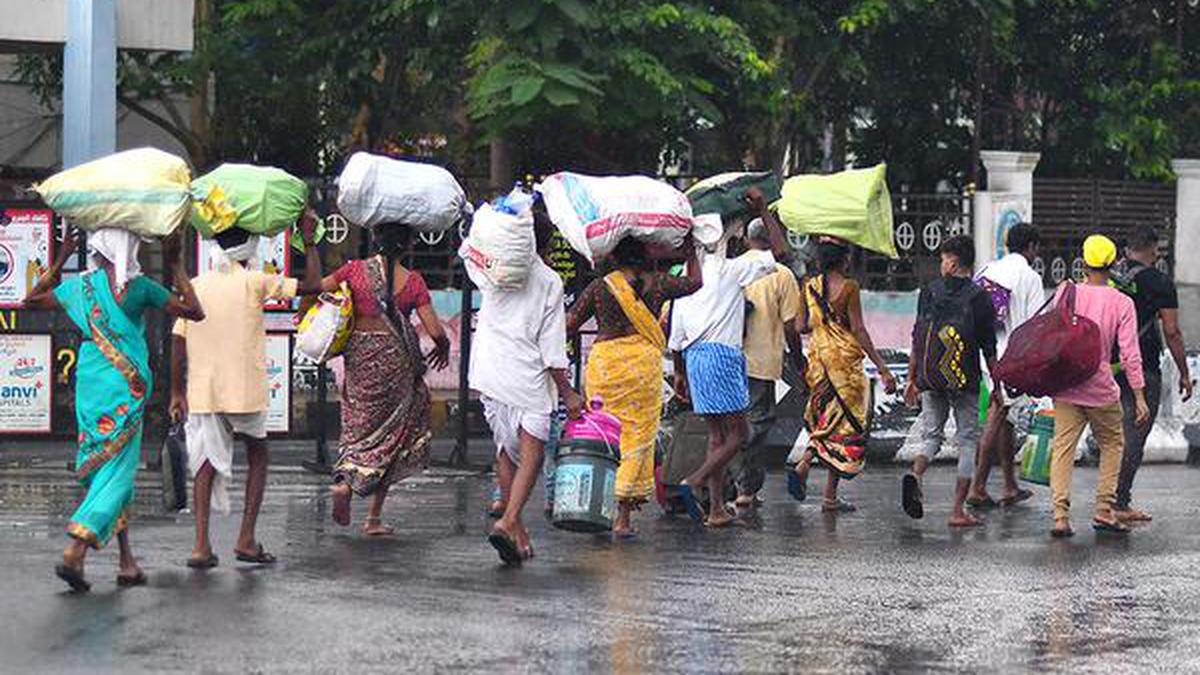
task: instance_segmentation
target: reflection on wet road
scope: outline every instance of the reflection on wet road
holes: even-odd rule
[[[927,518],[910,522],[899,509],[899,471],[877,466],[844,490],[861,511],[835,518],[819,514],[818,504],[790,502],[779,474],[769,477],[765,508],[746,527],[712,532],[648,506],[640,516],[641,538],[625,543],[555,531],[542,519],[536,498],[528,513],[539,556],[522,570],[502,569],[484,542],[487,478],[442,470],[395,487],[384,515],[399,531],[391,540],[372,540],[331,524],[322,480],[286,469],[273,474],[260,527],[261,538],[281,559],[273,569],[233,564],[236,516],[216,518],[215,542],[223,564],[206,574],[182,566],[192,544],[191,518],[155,516],[154,474],[144,474],[132,541],[150,579],[149,587],[116,591],[114,550],[94,553],[87,573],[96,587],[90,596],[68,596],[50,570],[64,542],[62,527],[76,495],[64,472],[38,468],[0,472],[0,666],[3,671],[401,672],[472,671],[730,672],[739,671],[887,672],[925,670],[1200,671],[1200,500],[1195,499],[1196,470],[1180,467],[1147,467],[1139,476],[1138,497],[1158,518],[1126,539],[1098,538],[1086,527],[1094,469],[1076,472],[1076,538],[1051,541],[1048,496],[1040,489],[1032,505],[991,513],[984,529],[954,533],[945,527],[953,468],[938,466],[927,476]],[[356,502],[356,527],[366,507]]]

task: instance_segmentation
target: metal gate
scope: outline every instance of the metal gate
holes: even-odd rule
[[[945,239],[957,235],[970,235],[972,231],[972,200],[969,195],[949,193],[915,194],[901,192],[892,196],[894,237],[899,258],[891,259],[879,254],[864,252],[858,266],[858,276],[865,289],[881,291],[916,291],[921,283],[935,277],[938,272],[937,250]]]
[[[1160,268],[1169,275],[1174,266],[1175,186],[1171,184],[1127,181],[1079,179],[1035,179],[1033,183],[1033,219],[1042,235],[1041,258],[1035,262],[1035,269],[1042,273],[1047,285],[1054,285],[1069,277],[1080,279],[1083,273],[1082,242],[1090,234],[1105,234],[1122,246],[1134,227],[1151,226],[1159,233]]]

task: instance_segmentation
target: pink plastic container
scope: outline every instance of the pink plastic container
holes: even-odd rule
[[[599,398],[594,398],[578,420],[568,420],[564,427],[563,438],[572,439],[583,439],[594,440],[606,443],[610,448],[619,452],[621,429],[621,423],[619,419],[603,410],[603,404]]]

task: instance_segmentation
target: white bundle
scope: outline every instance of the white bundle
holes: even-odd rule
[[[524,287],[531,267],[537,254],[532,214],[527,208],[516,215],[495,209],[489,204],[483,204],[474,214],[469,234],[460,246],[459,255],[463,260],[469,277],[478,287],[486,289],[518,290]]]
[[[548,177],[536,189],[541,193],[549,216],[572,247],[591,262],[610,253],[623,238],[631,236],[650,244],[675,248],[681,245],[693,222],[690,202],[682,192],[663,182],[644,176],[593,177],[561,171]]]
[[[338,210],[349,220],[367,228],[387,223],[404,224],[422,232],[440,232],[449,229],[471,214],[472,208],[462,187],[446,169],[435,165],[399,160],[358,152],[350,158],[338,179]]]

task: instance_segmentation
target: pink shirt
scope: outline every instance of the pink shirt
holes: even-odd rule
[[[1131,298],[1111,287],[1076,284],[1075,310],[1077,314],[1089,318],[1099,326],[1101,338],[1101,356],[1099,369],[1093,376],[1081,384],[1057,394],[1054,398],[1085,407],[1098,407],[1110,405],[1120,400],[1120,392],[1111,368],[1114,343],[1119,345],[1120,359],[1122,370],[1127,376],[1131,387],[1138,390],[1145,386],[1142,368],[1135,307]]]

